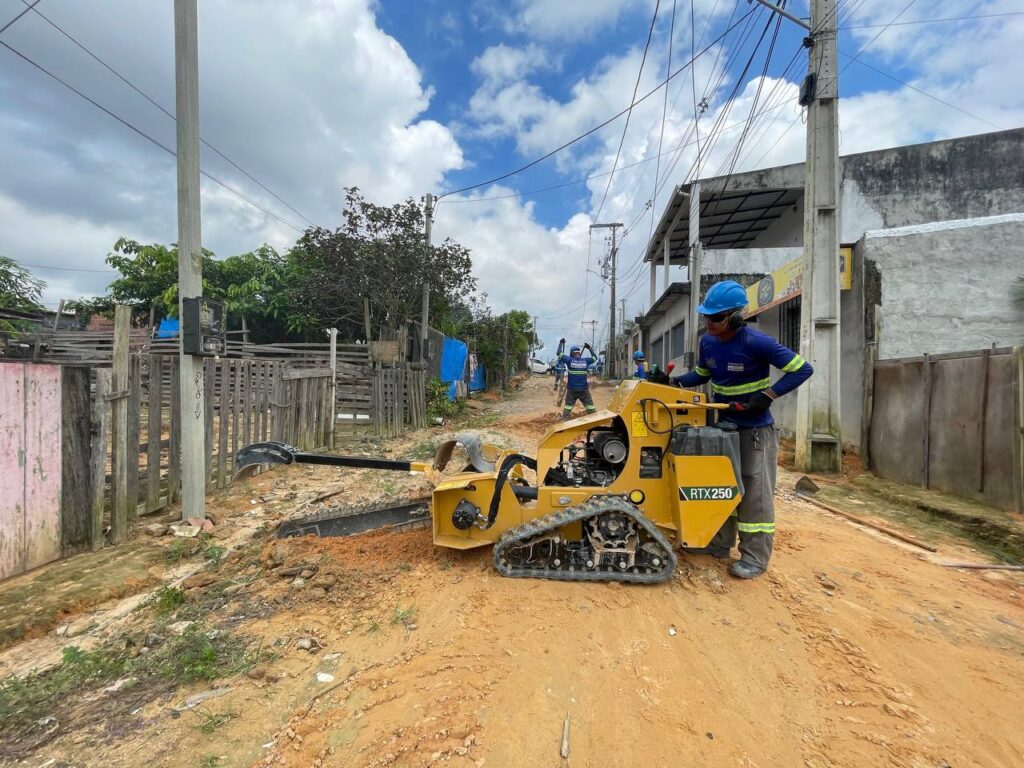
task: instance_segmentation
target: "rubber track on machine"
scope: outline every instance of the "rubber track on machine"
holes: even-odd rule
[[[677,558],[668,539],[629,502],[618,496],[597,496],[580,505],[526,523],[506,531],[494,546],[493,557],[496,570],[503,576],[518,578],[538,578],[568,581],[601,582],[613,581],[630,583],[653,584],[668,580],[676,570]],[[602,513],[612,511],[627,514],[657,542],[667,554],[667,560],[659,571],[654,573],[631,573],[608,567],[601,570],[577,570],[541,568],[521,568],[501,563],[501,556],[504,549],[513,544],[561,527],[570,523]]]

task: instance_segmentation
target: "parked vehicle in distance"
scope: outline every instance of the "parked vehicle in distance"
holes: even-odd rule
[[[546,374],[553,371],[553,367],[548,363],[537,358],[530,358],[529,363],[531,372],[535,374]]]

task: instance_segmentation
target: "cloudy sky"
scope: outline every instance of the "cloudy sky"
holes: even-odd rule
[[[495,311],[518,307],[536,315],[549,349],[560,335],[580,339],[582,321],[596,320],[599,339],[607,321],[608,292],[594,272],[607,249],[603,236],[589,234],[590,223],[618,221],[628,225],[620,253],[620,289],[631,315],[645,308],[647,276],[637,263],[672,186],[694,177],[700,136],[701,176],[803,160],[804,138],[795,92],[807,64],[796,25],[769,23],[769,12],[736,0],[669,0],[202,0],[199,7],[202,168],[235,192],[203,179],[203,243],[221,257],[247,251],[265,242],[285,251],[308,224],[337,225],[345,186],[357,185],[378,204],[470,187],[515,170],[607,120],[653,88],[702,50],[697,62],[633,109],[626,132],[623,117],[521,174],[443,198],[436,213],[435,238],[450,236],[471,248],[478,282]],[[165,244],[176,240],[174,158],[6,48],[0,48],[0,253],[27,265],[48,282],[46,301],[102,293],[111,278],[103,260],[118,236]],[[1023,126],[1024,111],[1024,0],[840,0],[841,152],[846,153]],[[44,0],[0,35],[0,40],[168,148],[174,148],[174,113],[173,0]],[[0,27],[26,8],[22,0],[0,0]],[[126,85],[74,41],[116,70],[152,102]],[[790,0],[789,9],[806,16],[806,0]],[[695,103],[706,105],[694,130]],[[760,92],[749,130],[742,130]]]

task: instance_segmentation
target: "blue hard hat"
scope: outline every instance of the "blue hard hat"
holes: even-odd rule
[[[703,315],[715,315],[730,310],[736,310],[747,306],[748,302],[746,289],[735,281],[727,280],[714,283],[707,292],[704,302],[698,306],[697,312]]]
[[[643,352],[641,351],[636,351],[633,355],[634,360],[644,360],[645,357]]]
[[[582,352],[582,350],[581,346],[577,345],[572,345],[570,348],[570,354],[574,353],[575,352]]]

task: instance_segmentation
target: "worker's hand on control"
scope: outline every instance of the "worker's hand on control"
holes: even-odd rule
[[[559,341],[560,344],[564,344],[566,340],[565,338],[561,338]]]
[[[760,391],[751,396],[747,403],[729,402],[729,411],[739,413],[745,413],[751,415],[759,415],[769,410],[774,400],[771,396],[764,391]]]

